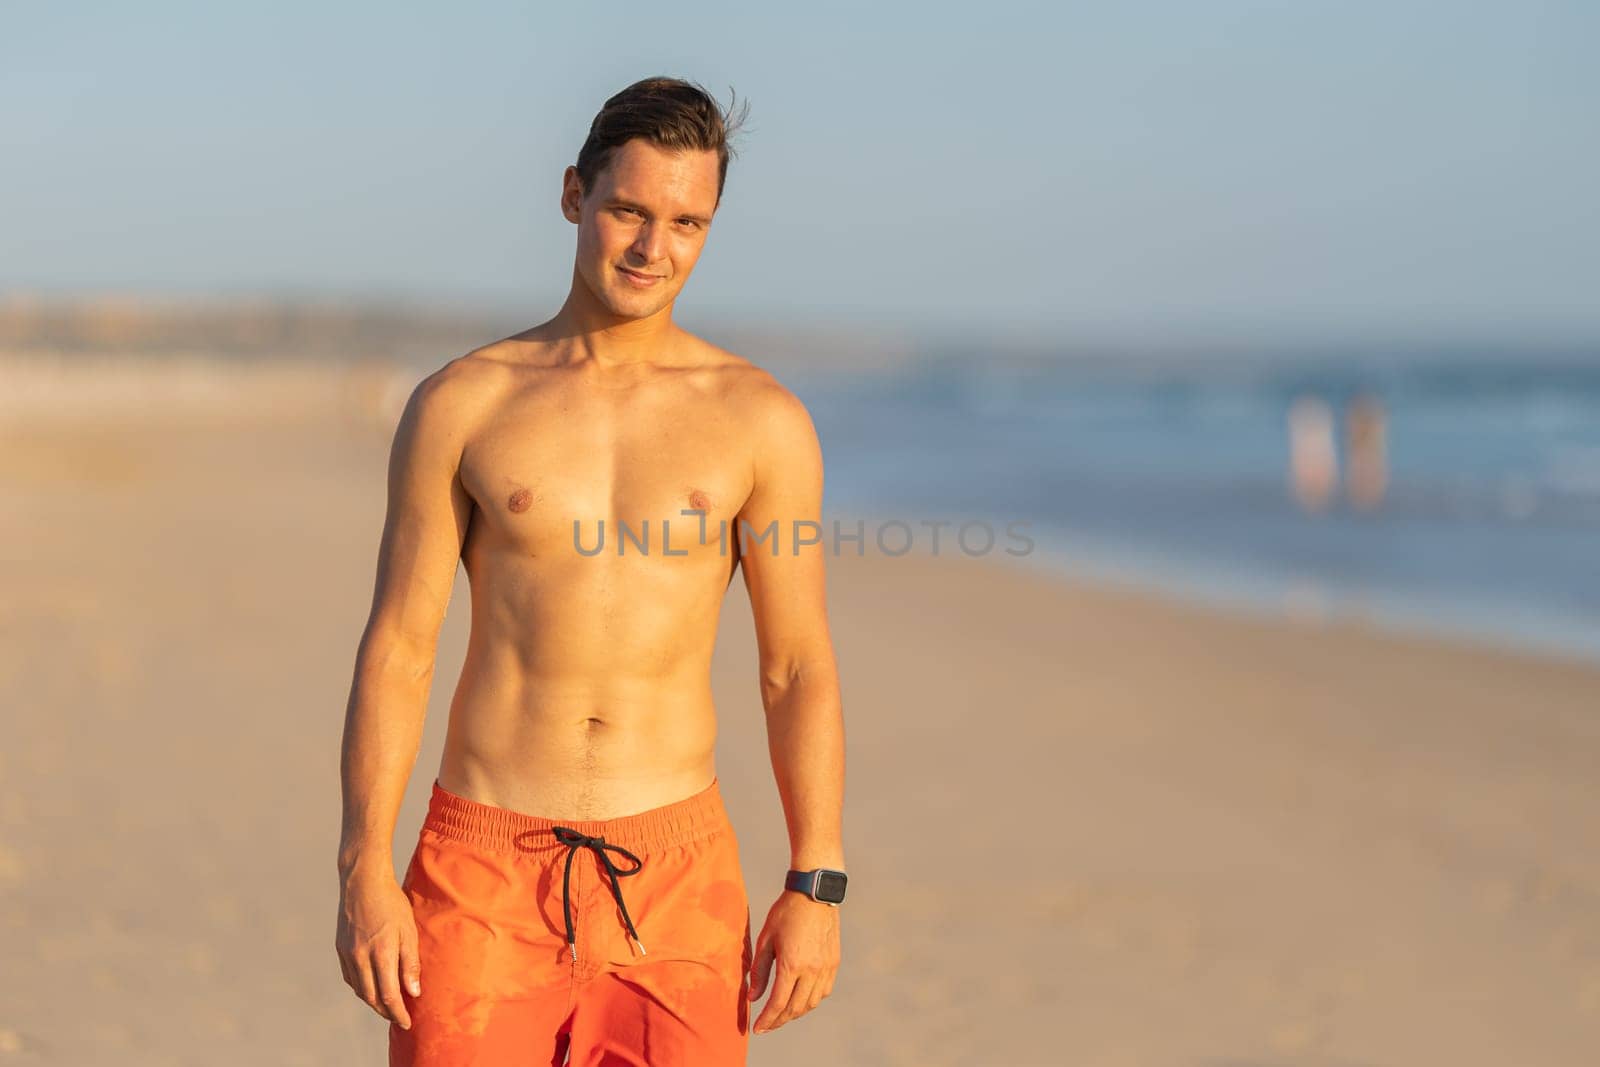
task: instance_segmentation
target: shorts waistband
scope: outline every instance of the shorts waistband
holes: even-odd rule
[[[637,813],[605,819],[553,819],[482,803],[444,789],[435,778],[423,828],[450,838],[497,850],[524,852],[562,851],[568,849],[553,833],[558,825],[641,853],[699,840],[728,828],[730,822],[720,793],[719,780],[716,776],[706,788],[684,799]]]

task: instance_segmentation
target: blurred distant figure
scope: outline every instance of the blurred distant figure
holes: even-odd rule
[[[1338,486],[1339,472],[1332,410],[1325,400],[1312,396],[1301,396],[1294,401],[1288,412],[1288,428],[1290,452],[1290,487],[1301,507],[1310,512],[1320,512],[1326,509]]]
[[[1386,413],[1381,400],[1370,394],[1359,394],[1349,402],[1345,412],[1346,467],[1345,496],[1352,505],[1363,510],[1371,510],[1381,503],[1387,488]]]

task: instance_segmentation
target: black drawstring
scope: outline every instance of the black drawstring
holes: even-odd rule
[[[642,861],[629,851],[614,844],[607,844],[602,836],[591,837],[565,826],[554,826],[553,832],[557,839],[569,848],[563,879],[563,904],[567,938],[573,961],[577,961],[574,926],[570,901],[570,877],[573,859],[578,848],[590,847],[600,859],[610,876],[612,892],[619,906],[628,932],[642,955],[646,954],[629,915],[616,878],[637,874],[642,867]],[[606,854],[607,850],[614,851],[633,861],[633,869],[619,870]]]

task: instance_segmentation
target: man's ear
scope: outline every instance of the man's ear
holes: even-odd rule
[[[563,216],[570,222],[577,224],[581,219],[582,181],[575,166],[568,166],[564,172],[562,193],[560,202]]]

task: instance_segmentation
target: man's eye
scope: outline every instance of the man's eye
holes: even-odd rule
[[[699,229],[699,223],[694,220],[685,219],[679,220],[680,224],[691,229]]]

